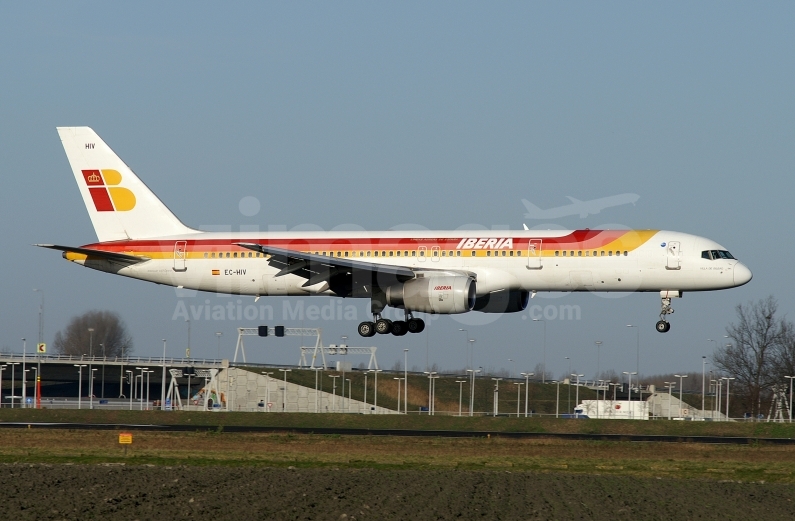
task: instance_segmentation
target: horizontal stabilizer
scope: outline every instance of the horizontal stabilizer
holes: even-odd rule
[[[133,264],[151,260],[147,257],[142,257],[113,252],[83,248],[65,246],[49,244],[35,244],[35,246],[62,251],[65,253],[74,253],[91,257],[128,264]]]

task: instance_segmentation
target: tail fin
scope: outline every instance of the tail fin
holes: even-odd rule
[[[90,127],[57,127],[58,132],[99,241],[103,242],[132,239],[141,239],[192,233],[197,231],[184,225],[104,142]]]

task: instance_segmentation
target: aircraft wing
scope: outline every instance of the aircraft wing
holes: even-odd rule
[[[130,255],[114,252],[67,246],[48,244],[35,244],[35,246],[62,251],[65,253],[75,253],[105,260],[118,262],[129,265],[151,260],[147,257]]]
[[[413,269],[409,267],[400,265],[375,263],[347,258],[326,256],[307,253],[286,249],[251,243],[234,243],[239,246],[269,255],[268,263],[272,266],[281,268],[276,277],[292,274],[308,279],[302,287],[312,286],[321,282],[329,282],[334,275],[356,273],[370,276],[370,280],[393,280],[401,283],[415,278],[419,272],[436,271],[450,273],[450,270],[435,270],[431,268]],[[455,272],[459,274],[475,278],[475,274],[467,272]]]

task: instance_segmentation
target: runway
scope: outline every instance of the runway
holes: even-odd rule
[[[216,432],[220,431],[228,433],[282,433],[360,436],[432,437],[455,438],[487,438],[576,440],[657,443],[689,443],[746,445],[757,444],[780,445],[795,445],[795,439],[789,438],[706,436],[618,434],[549,433],[529,432],[467,431],[441,430],[399,429],[316,428],[292,427],[238,426],[144,424],[100,424],[78,423],[22,422],[0,422],[0,428],[11,429],[54,429],[77,430],[120,430],[167,432]]]

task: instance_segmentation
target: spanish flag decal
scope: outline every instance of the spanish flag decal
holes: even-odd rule
[[[213,268],[212,273],[213,276],[220,275],[220,270],[216,269],[214,269]]]

